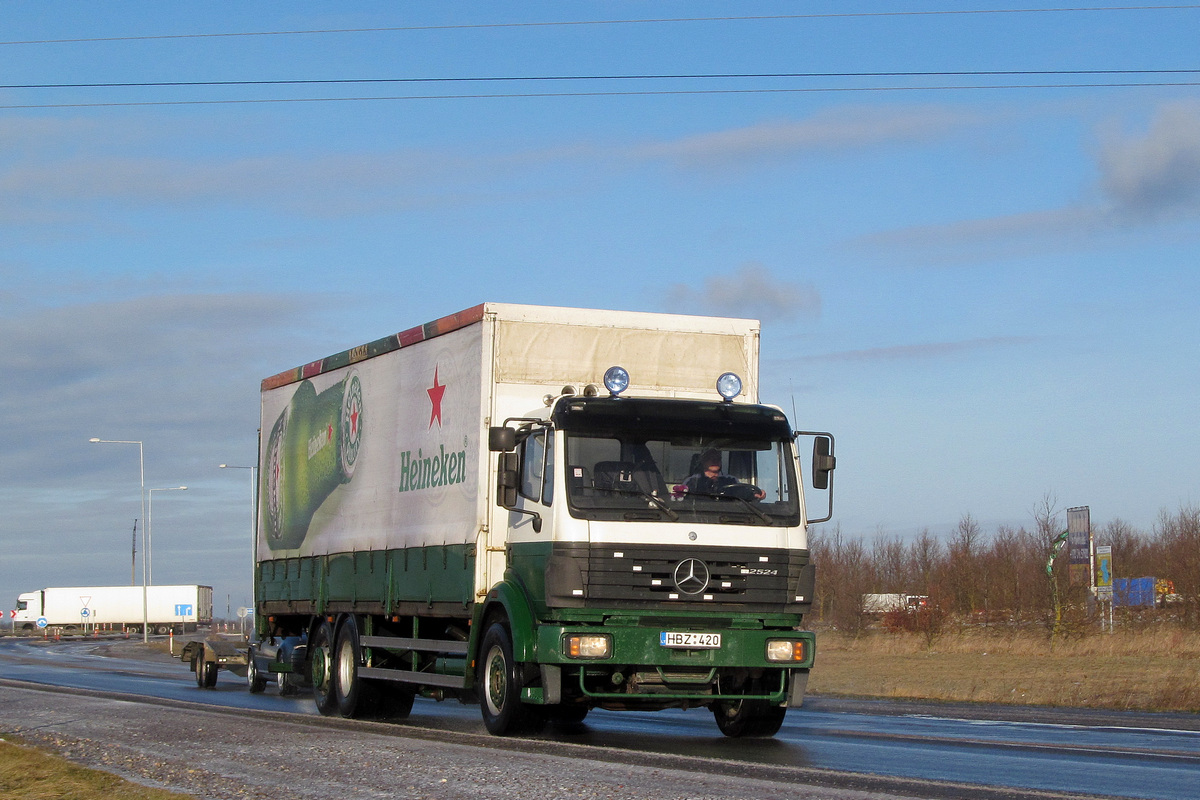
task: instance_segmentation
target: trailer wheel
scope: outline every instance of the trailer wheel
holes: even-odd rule
[[[197,684],[199,688],[211,688],[215,687],[217,681],[218,665],[213,661],[206,660],[205,656],[206,648],[201,647],[196,655],[192,658],[193,670],[195,673]]]
[[[766,738],[774,736],[780,729],[786,713],[786,707],[771,704],[761,700],[741,700],[737,701],[721,701],[714,704],[712,708],[718,726],[722,733],[731,738]]]
[[[334,687],[335,677],[333,670],[333,635],[332,626],[323,619],[313,632],[308,649],[310,680],[317,709],[323,715],[332,715],[337,711],[338,705]]]
[[[507,627],[503,622],[493,622],[483,636],[476,680],[481,693],[481,707],[483,720],[489,732],[495,735],[508,735],[537,731],[545,721],[544,717],[521,701],[522,669],[514,660],[511,636]]]
[[[215,687],[217,682],[219,668],[216,662],[206,661],[202,663],[203,680],[202,687],[211,689]]]
[[[362,716],[371,705],[371,688],[359,674],[359,667],[362,655],[356,619],[352,616],[347,616],[339,626],[333,658],[333,685],[338,711],[343,717],[352,718]]]
[[[256,649],[252,646],[248,648],[247,657],[247,673],[246,673],[248,689],[251,694],[261,693],[266,688],[266,677],[261,674],[256,663]]]

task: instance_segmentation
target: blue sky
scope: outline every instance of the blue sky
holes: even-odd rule
[[[190,487],[154,496],[154,581],[214,584],[219,612],[249,603],[249,474],[216,466],[254,463],[260,378],[485,301],[761,317],[764,399],[795,410],[797,427],[834,431],[839,453],[836,520],[850,536],[948,530],[967,512],[985,527],[1031,524],[1033,507],[1049,494],[1060,508],[1089,504],[1096,526],[1118,518],[1149,530],[1161,510],[1197,502],[1197,255],[1200,243],[1200,85],[1200,74],[1131,71],[1200,69],[1200,9],[993,12],[1001,3],[819,2],[395,3],[123,4],[6,4],[0,55],[0,401],[0,599],[45,586],[128,581],[131,525],[139,515],[137,447],[88,444],[89,437],[144,441],[147,488]],[[389,83],[250,84],[246,82],[355,80]],[[821,76],[603,78],[599,76],[782,75]],[[983,71],[1057,74],[950,75]]]

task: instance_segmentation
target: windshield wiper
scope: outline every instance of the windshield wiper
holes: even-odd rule
[[[672,521],[678,521],[679,517],[678,513],[669,507],[663,499],[654,494],[645,491],[641,489],[625,489],[613,488],[605,490],[622,494],[630,494],[643,497],[647,499],[655,506],[667,514]]]
[[[684,497],[702,497],[714,499],[719,501],[730,500],[738,501],[754,514],[767,524],[771,524],[772,520],[768,515],[750,501],[736,495],[728,493],[721,493],[690,491]]]

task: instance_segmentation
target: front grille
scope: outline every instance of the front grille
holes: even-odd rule
[[[799,601],[788,592],[794,592],[800,571],[806,562],[805,555],[778,549],[687,548],[609,545],[592,548],[589,558],[587,597],[593,601],[632,601],[761,604],[778,604],[811,601],[807,597]]]

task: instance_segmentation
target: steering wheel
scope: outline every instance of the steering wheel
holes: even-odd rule
[[[717,495],[742,500],[748,502],[753,502],[759,500],[759,496],[763,492],[757,485],[738,483],[723,487],[718,491]]]

